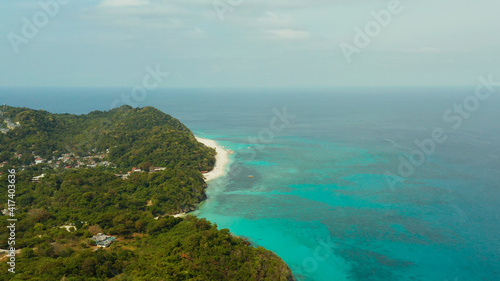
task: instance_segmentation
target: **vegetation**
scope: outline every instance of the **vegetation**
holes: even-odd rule
[[[146,167],[153,166],[166,167],[172,169],[196,169],[200,171],[211,169],[215,162],[215,151],[195,141],[194,136],[191,131],[176,119],[152,107],[139,108],[135,109],[128,106],[124,106],[106,112],[95,111],[86,115],[54,114],[41,110],[9,107],[3,114],[3,118],[19,122],[20,126],[4,134],[0,134],[0,161],[8,161],[13,165],[31,165],[34,155],[38,155],[42,158],[49,159],[58,157],[65,153],[73,153],[78,156],[90,155],[99,152],[109,151],[105,159],[117,164],[117,168],[126,169],[142,166]],[[23,155],[17,160],[17,154]]]
[[[247,241],[230,235],[227,229],[219,230],[208,222],[190,216],[184,219],[169,217],[163,218],[147,226],[146,231],[150,234],[136,233],[132,239],[122,239],[107,248],[100,248],[96,251],[92,250],[91,243],[83,242],[87,240],[89,229],[71,232],[58,228],[43,230],[43,226],[38,226],[38,233],[43,233],[41,237],[36,236],[27,241],[16,267],[19,271],[15,274],[3,275],[0,280],[179,280],[293,280],[288,268],[280,258],[265,249],[251,247]],[[4,263],[0,266],[6,273],[7,267]]]
[[[178,218],[167,215],[191,210],[205,198],[205,184],[201,171],[213,168],[215,151],[197,142],[191,131],[177,120],[151,107],[135,109],[125,106],[106,112],[95,112],[85,115],[55,114],[30,109],[9,107],[3,114],[3,118],[21,125],[0,134],[1,161],[3,166],[0,187],[7,191],[7,169],[16,168],[16,249],[23,249],[16,259],[16,274],[1,274],[0,280],[293,280],[291,272],[281,259],[267,250],[251,246],[248,241],[232,236],[227,229],[218,230],[216,226],[194,217]],[[98,248],[90,238],[100,232],[116,236],[118,240],[108,248]],[[9,248],[5,216],[0,222],[0,249]],[[100,155],[97,165],[78,165],[81,158]],[[7,193],[1,197],[0,209],[7,209]],[[3,260],[0,264],[1,272],[7,272],[8,265]],[[46,176],[33,182],[33,177],[42,173]],[[141,172],[130,172],[133,167],[141,168]],[[99,162],[109,162],[113,165],[99,165]],[[165,168],[153,171],[152,166]],[[37,164],[36,157],[44,160]],[[124,179],[116,175],[129,175]]]

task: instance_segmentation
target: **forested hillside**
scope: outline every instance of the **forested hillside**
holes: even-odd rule
[[[92,112],[86,115],[56,114],[24,108],[8,107],[3,113],[2,131],[0,135],[1,163],[0,187],[3,191],[0,209],[4,210],[0,224],[0,249],[9,249],[9,234],[7,228],[7,218],[16,217],[16,238],[14,248],[21,251],[16,255],[16,274],[7,273],[6,255],[2,256],[0,280],[292,280],[291,272],[280,258],[265,249],[252,247],[246,240],[231,236],[227,229],[219,230],[209,222],[192,217],[176,218],[169,215],[192,210],[205,198],[206,184],[200,171],[213,169],[215,151],[196,141],[191,131],[174,118],[151,107],[135,109],[126,106],[106,112]],[[91,238],[100,232],[118,239],[108,247],[100,248]],[[9,184],[7,176],[15,169],[15,194],[9,198],[6,191]],[[15,209],[8,207],[8,198],[15,202]]]
[[[139,108],[135,109],[128,106],[123,106],[106,112],[95,111],[86,115],[54,114],[42,110],[8,107],[3,114],[3,123],[8,120],[14,123],[19,122],[19,126],[5,133],[0,135],[0,161],[7,161],[14,165],[28,165],[34,162],[35,155],[48,160],[57,158],[66,153],[72,153],[76,156],[81,157],[102,153],[109,152],[103,160],[107,160],[116,164],[118,168],[128,169],[140,166],[157,166],[173,168],[177,167],[192,168],[199,170],[209,170],[214,164],[214,150],[196,142],[191,131],[176,119],[152,107]]]

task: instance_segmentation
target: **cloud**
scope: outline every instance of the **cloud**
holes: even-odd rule
[[[424,47],[416,48],[409,48],[395,49],[395,51],[402,53],[412,54],[427,55],[439,55],[446,54],[461,53],[466,52],[466,50],[462,48],[458,47],[454,48],[444,48],[434,47],[422,46]]]
[[[247,36],[255,36],[254,39],[275,40],[301,40],[310,38],[311,34],[305,30],[305,28],[296,22],[293,16],[290,15],[272,11],[262,11],[255,15],[244,13],[235,15],[231,22],[232,26],[244,31]]]
[[[92,8],[84,10],[81,16],[83,19],[93,21],[103,26],[110,26],[128,28],[136,28],[144,31],[151,30],[169,30],[190,28],[184,24],[183,17],[188,14],[186,10],[177,5],[159,2],[151,2],[147,0],[103,0],[100,4]]]
[[[444,51],[438,48],[430,47],[425,47],[425,46],[419,49],[411,51],[414,53],[427,54],[439,54],[444,52]]]
[[[349,4],[349,1],[339,0],[335,1],[329,0],[311,0],[307,1],[301,0],[275,0],[271,1],[267,0],[244,0],[242,5],[251,9],[255,10],[262,9],[279,10],[283,11],[287,10],[289,11],[294,10],[315,9],[319,7],[330,6],[335,6],[341,4]]]
[[[205,32],[201,29],[199,28],[193,28],[195,29],[188,32],[188,36],[191,38],[199,38],[197,39],[205,38],[207,37]]]
[[[256,23],[256,24],[266,26],[289,26],[293,24],[293,18],[290,16],[288,16],[271,12],[267,12],[265,16],[257,18]]]
[[[99,7],[121,7],[136,6],[140,6],[149,4],[148,0],[103,0],[99,5]]]
[[[277,29],[275,30],[268,30],[267,32],[275,36],[275,38],[279,39],[292,40],[302,40],[310,38],[310,34],[308,32],[299,30],[289,29]]]

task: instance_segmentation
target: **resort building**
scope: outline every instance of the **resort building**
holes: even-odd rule
[[[102,233],[98,233],[98,234],[92,237],[91,239],[95,241],[97,246],[100,247],[109,247],[116,239],[116,237],[109,236]]]

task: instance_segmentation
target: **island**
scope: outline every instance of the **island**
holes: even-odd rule
[[[0,138],[0,185],[5,192],[2,196],[0,222],[0,249],[6,250],[0,255],[2,272],[10,271],[9,256],[15,256],[15,274],[2,274],[0,280],[231,280],[295,280],[290,269],[277,255],[242,238],[231,235],[228,229],[218,229],[216,224],[188,215],[179,218],[178,214],[191,212],[205,197],[206,181],[221,175],[225,163],[216,163],[217,146],[200,143],[190,130],[178,120],[152,107],[136,108],[124,106],[107,111],[94,111],[84,115],[55,114],[42,110],[7,106],[1,113]],[[7,230],[10,222],[15,220],[15,241]],[[15,191],[7,194],[8,187]],[[15,184],[8,181],[15,177]]]

